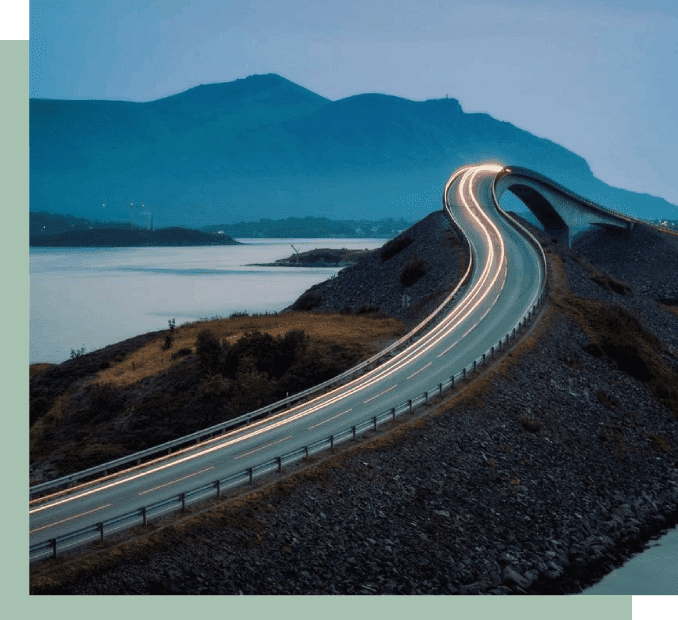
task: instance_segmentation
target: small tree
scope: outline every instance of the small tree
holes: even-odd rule
[[[71,349],[70,358],[70,359],[74,359],[80,357],[84,355],[86,350],[84,346],[77,350]]]

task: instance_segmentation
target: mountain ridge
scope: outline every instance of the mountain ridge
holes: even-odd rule
[[[647,219],[676,218],[677,208],[660,198],[610,187],[594,177],[585,159],[558,144],[483,113],[465,113],[456,98],[419,101],[378,93],[364,93],[332,101],[273,73],[222,83],[201,85],[151,102],[30,99],[30,211],[60,212],[91,219],[102,219],[101,205],[106,204],[106,219],[127,219],[131,202],[149,205],[156,222],[163,226],[199,226],[259,218],[316,215],[340,219],[364,217],[367,210],[371,218],[400,217],[414,222],[439,207],[442,183],[454,168],[467,163],[489,160],[536,170],[579,193],[612,208]]]

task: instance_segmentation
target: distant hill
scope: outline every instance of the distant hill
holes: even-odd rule
[[[217,245],[234,245],[239,244],[229,236],[209,233],[178,227],[171,227],[155,230],[108,228],[78,229],[50,235],[38,235],[30,238],[30,246],[35,247],[124,247],[147,246],[194,246]]]
[[[659,198],[612,188],[595,178],[585,160],[567,149],[485,114],[465,114],[456,98],[416,101],[380,94],[361,94],[332,102],[276,74],[256,75],[226,83],[204,85],[148,103],[30,99],[30,207],[32,211],[68,213],[79,218],[129,220],[131,203],[144,203],[157,225],[201,227],[226,222],[313,216],[334,219],[364,219],[401,218],[412,222],[439,208],[444,181],[461,164],[490,160],[534,169],[580,194],[615,209],[646,219],[677,219],[678,208]]]

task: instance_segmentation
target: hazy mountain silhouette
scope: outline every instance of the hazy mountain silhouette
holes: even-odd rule
[[[450,173],[461,164],[489,160],[531,168],[600,203],[643,218],[676,218],[678,209],[659,198],[612,188],[594,178],[585,160],[563,147],[485,114],[465,114],[456,98],[418,102],[382,94],[364,94],[331,101],[277,75],[267,73],[225,83],[200,86],[148,103],[30,99],[30,211],[60,212],[93,219],[130,219],[130,203],[144,204],[158,226],[196,226],[256,219],[314,215],[339,219],[396,217],[415,221],[440,206],[443,185]]]

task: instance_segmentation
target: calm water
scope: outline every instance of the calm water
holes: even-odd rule
[[[235,311],[274,312],[288,306],[309,287],[337,273],[337,268],[306,269],[275,267],[247,267],[249,263],[269,263],[294,253],[291,244],[301,252],[317,248],[373,249],[383,245],[384,239],[241,239],[249,245],[237,246],[165,248],[30,248],[30,362],[60,362],[69,358],[71,350],[84,347],[88,352],[142,333],[167,328],[169,319],[175,318],[177,324],[218,316],[228,316]]]

